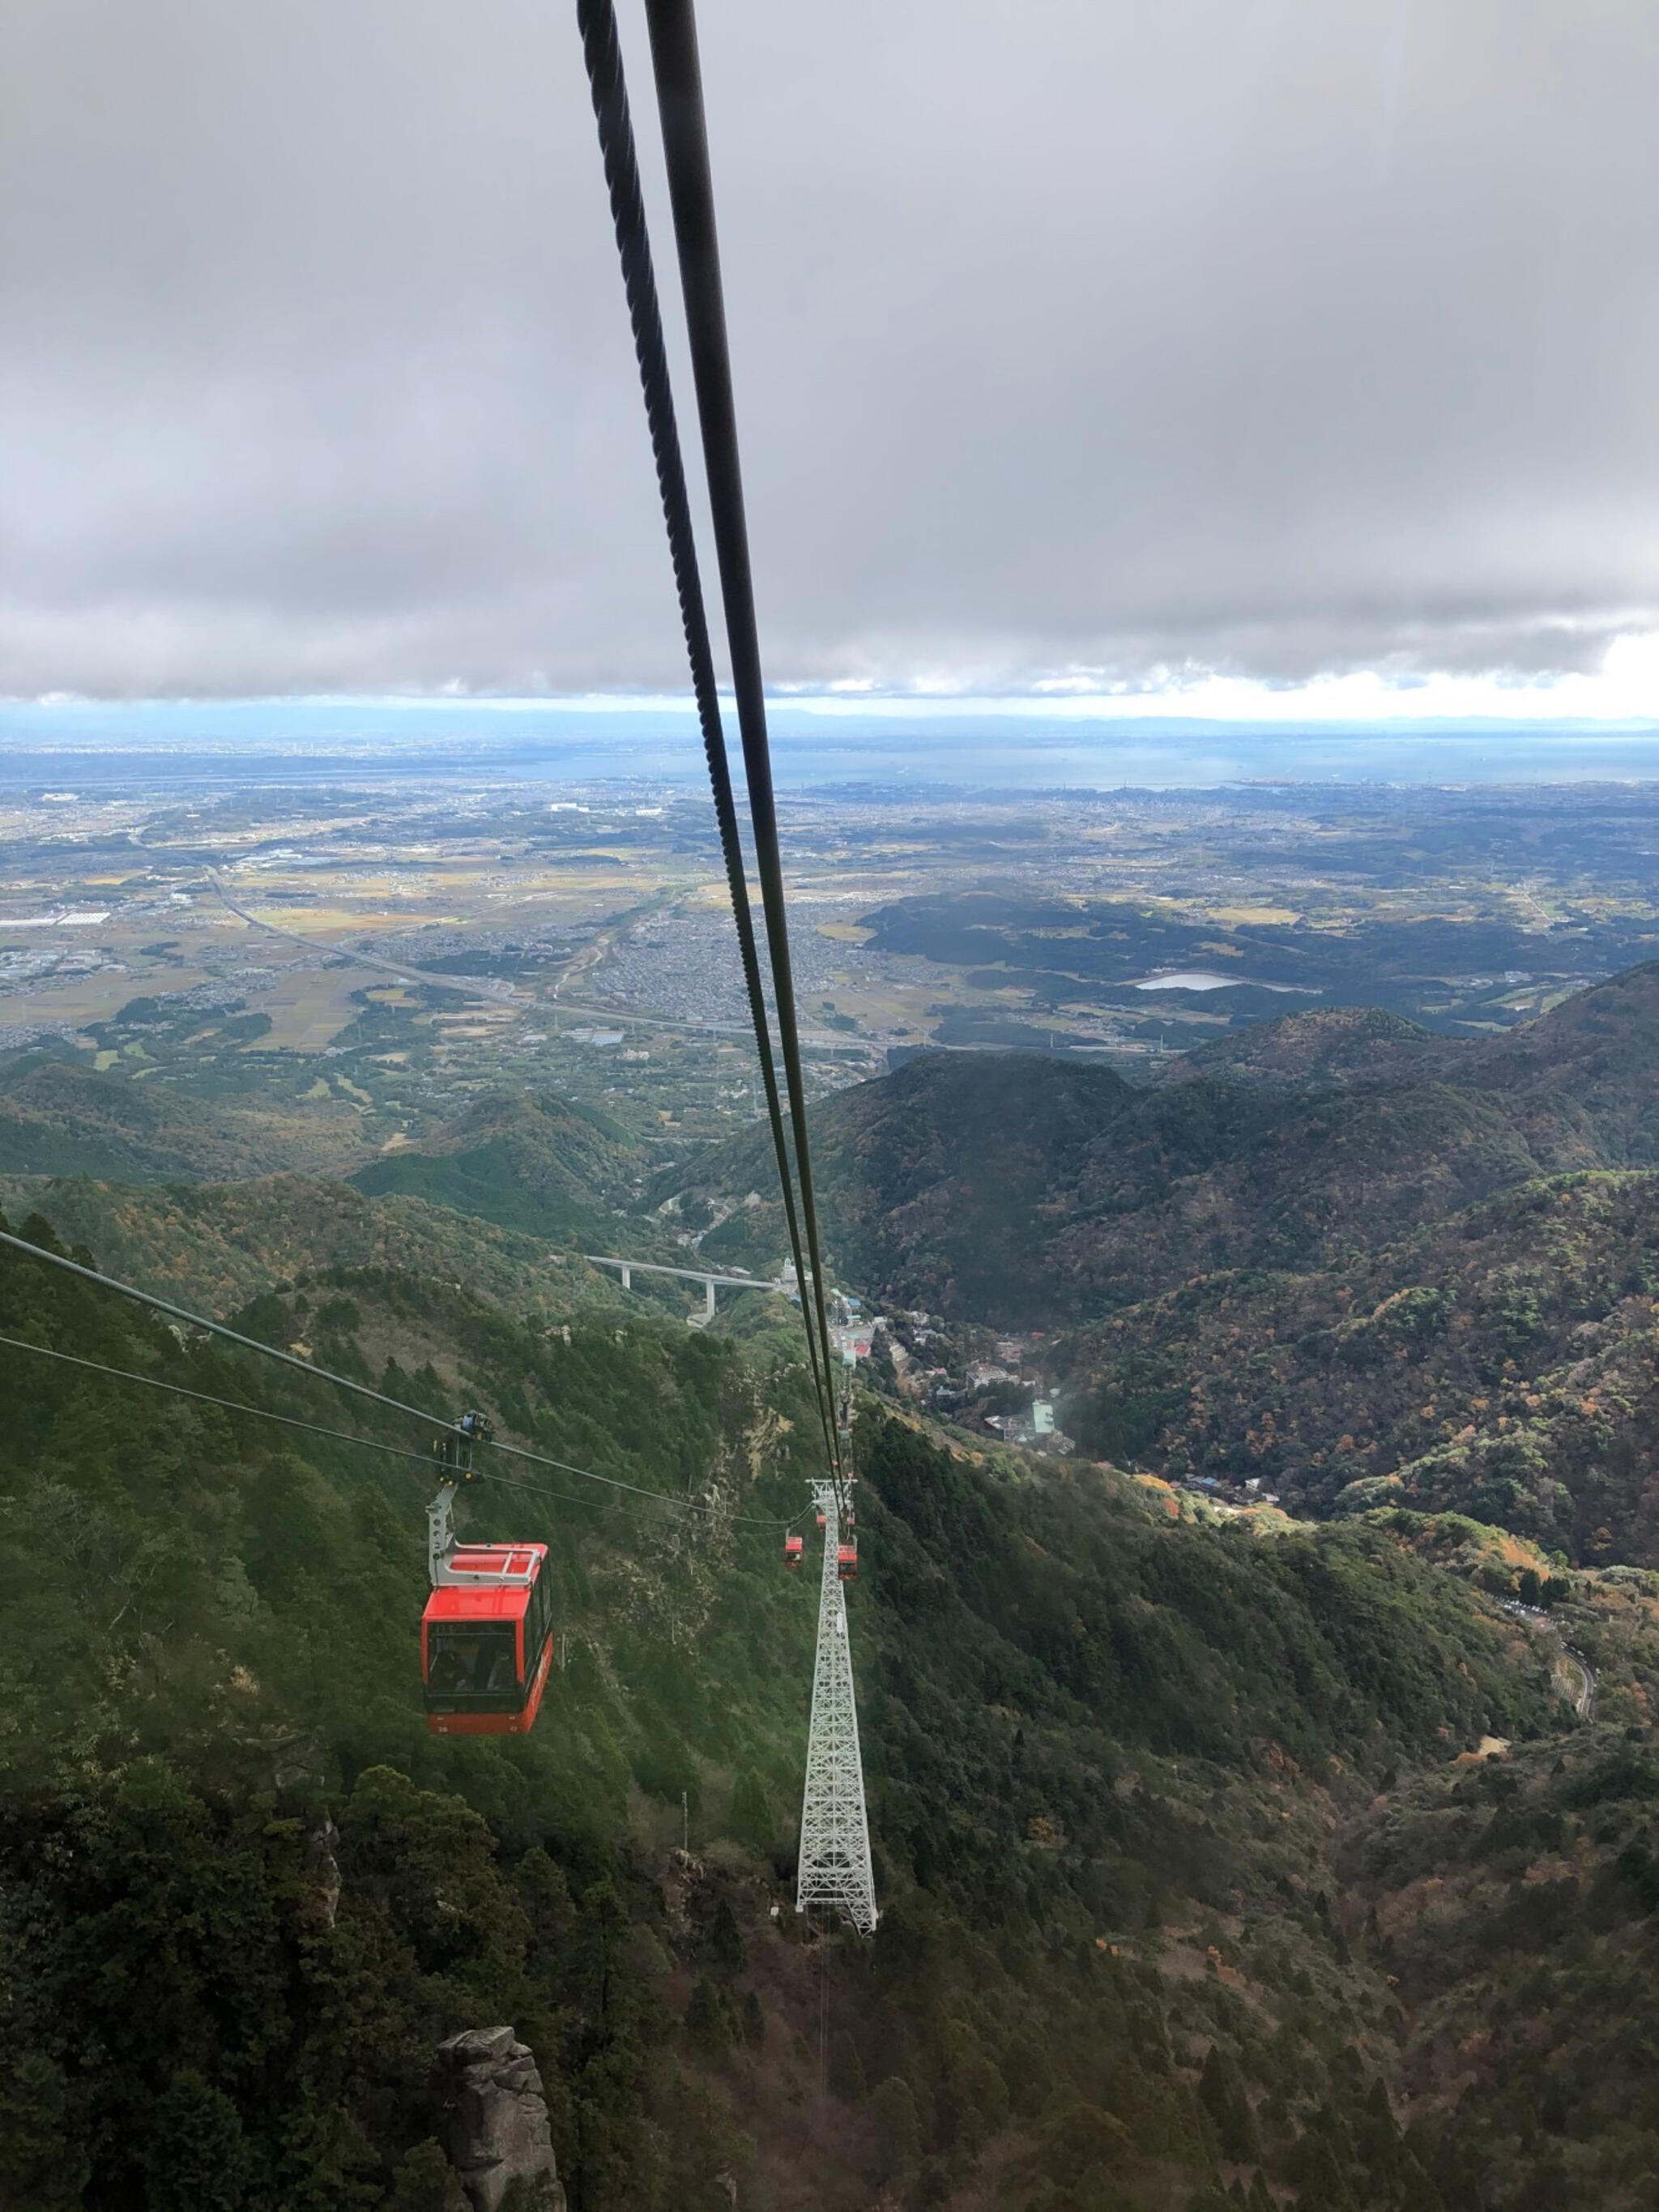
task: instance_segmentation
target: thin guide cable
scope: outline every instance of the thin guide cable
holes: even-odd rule
[[[428,1427],[445,1425],[441,1417],[229,1328],[223,1324],[9,1233],[0,1230],[0,1243],[15,1249],[31,1259],[57,1267],[282,1364],[312,1377],[418,1420]],[[498,1439],[490,1439],[488,1448],[527,1462],[541,1466],[684,1513],[775,1530],[793,1528],[802,1516],[783,1519],[724,1512],[720,1507],[671,1496]],[[0,1340],[87,1367],[100,1364],[9,1337]],[[181,1391],[182,1395],[207,1396],[112,1367],[102,1370],[123,1379]],[[389,1452],[399,1449],[309,1424],[293,1424]],[[208,1401],[255,1417],[280,1420],[290,1419],[228,1401]],[[479,1479],[507,1482],[510,1478],[480,1474]],[[556,1497],[563,1494],[550,1490],[545,1494]]]

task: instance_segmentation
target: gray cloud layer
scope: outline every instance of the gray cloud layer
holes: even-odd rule
[[[1659,622],[1659,13],[1648,0],[702,0],[702,27],[764,633],[775,679],[1014,679],[1078,664],[1131,672],[1189,659],[1278,677],[1360,665],[1543,670],[1593,664],[1614,629]],[[212,691],[406,685],[678,687],[679,645],[571,8],[496,0],[0,0],[8,106],[0,147],[4,297],[0,382],[0,690]]]

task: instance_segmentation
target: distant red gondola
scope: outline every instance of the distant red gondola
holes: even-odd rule
[[[797,1534],[786,1534],[783,1547],[783,1561],[786,1568],[793,1570],[799,1569],[801,1565],[804,1553],[804,1537]]]
[[[856,1578],[858,1557],[856,1539],[840,1542],[837,1553],[837,1574],[839,1581],[848,1582]]]

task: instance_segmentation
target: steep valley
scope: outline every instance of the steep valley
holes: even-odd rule
[[[1005,1328],[1073,1326],[1219,1269],[1315,1269],[1441,1220],[1491,1194],[1543,1176],[1654,1164],[1659,1121],[1652,1073],[1659,1037],[1659,963],[1596,986],[1508,1036],[1478,1042],[1433,1037],[1398,1023],[1382,1036],[1368,1013],[1291,1016],[1252,1030],[1213,1061],[1180,1062],[1160,1084],[1139,1088],[1101,1065],[1032,1055],[921,1054],[888,1078],[842,1091],[817,1108],[813,1138],[828,1231],[838,1266],[878,1299]],[[737,1139],[659,1179],[659,1196],[684,1186],[729,1201],[765,1184],[763,1140]],[[782,1241],[770,1209],[752,1209],[706,1241],[729,1257],[772,1249]]]
[[[854,1608],[884,1923],[876,1942],[800,1938],[787,1887],[812,1599],[731,1513],[791,1510],[807,1433],[799,1374],[754,1371],[726,1340],[672,1329],[515,1323],[484,1298],[370,1269],[255,1302],[240,1322],[441,1409],[464,1391],[538,1446],[723,1510],[696,1530],[644,1500],[597,1503],[577,1480],[480,1502],[483,1525],[550,1540],[570,1654],[534,1737],[494,1746],[428,1738],[410,1687],[423,1485],[395,1460],[39,1362],[11,1364],[6,1682],[5,2045],[17,2063],[0,2117],[0,2174],[19,2203],[183,2203],[167,2174],[223,2171],[226,2203],[434,2204],[424,2069],[441,2035],[509,2014],[549,2081],[564,2185],[582,2206],[758,2203],[1206,2204],[1236,2181],[1259,2202],[1472,2205],[1521,2185],[1538,2125],[1504,2061],[1569,1966],[1563,1882],[1595,1917],[1569,1960],[1585,2007],[1645,1943],[1642,1831],[1651,1769],[1628,1748],[1659,1650],[1646,1601],[1585,1584],[1573,1617],[1607,1611],[1601,1729],[1589,1735],[1556,1691],[1544,1645],[1464,1584],[1364,1525],[1263,1534],[1170,1519],[1141,1487],[1109,1472],[964,1456],[872,1406],[863,1422],[869,1567]],[[212,1351],[9,1253],[0,1274],[6,1332],[289,1415],[356,1425],[324,1384]],[[1547,2057],[1556,2162],[1605,2203],[1641,2203],[1635,2140],[1604,2109],[1633,2052],[1581,2074],[1573,2043]],[[1509,2000],[1510,2031],[1463,2067],[1455,2107],[1436,2083],[1435,2043],[1522,1942],[1539,1956]],[[1455,1835],[1459,1974],[1408,1887]],[[313,1870],[331,1820],[337,1893],[324,1909]]]
[[[933,1409],[877,1358],[858,1402],[860,1576],[850,1601],[882,1926],[871,1943],[797,1919],[791,1882],[814,1623],[814,1577],[783,1573],[778,1527],[800,1514],[813,1421],[796,1338],[750,1293],[707,1328],[614,1286],[549,1242],[601,1231],[627,1250],[770,1272],[781,1256],[763,1149],[744,1138],[668,1170],[603,1118],[520,1094],[492,1097],[348,1181],[287,1172],[208,1183],[211,1157],[92,1182],[24,1147],[3,1197],[36,1246],[67,1246],[444,1420],[469,1403],[563,1469],[467,1492],[471,1528],[548,1542],[562,1655],[532,1736],[447,1741],[423,1727],[416,1662],[429,1429],[149,1316],[9,1247],[0,1253],[0,1334],[94,1367],[9,1350],[0,1621],[0,2204],[42,2209],[456,2212],[427,2079],[443,2038],[509,2020],[538,2063],[571,2212],[939,2206],[1019,2211],[1635,2212],[1659,2193],[1658,1979],[1659,1532],[1650,1452],[1659,1184],[1650,1164],[1659,972],[1639,969],[1488,1043],[1335,1012],[1265,1024],[1138,1089],[1103,1068],[1024,1055],[928,1054],[817,1108],[820,1189],[837,1276],[896,1315],[915,1307],[960,1334],[1038,1328],[1075,1452],[1046,1458]],[[174,1383],[220,1403],[169,1397],[96,1368]]]
[[[1659,1187],[1650,1159],[1659,1098],[1659,967],[1649,965],[1597,986],[1504,1037],[1469,1043],[1361,1012],[1289,1016],[1178,1065],[1158,1087],[1136,1090],[1107,1069],[1025,1056],[928,1055],[820,1107],[816,1143],[832,1255],[880,1307],[930,1309],[957,1329],[1042,1330],[1067,1431],[1085,1449],[1180,1479],[1275,1492],[1298,1511],[1449,1510],[1515,1530],[1579,1565],[1659,1561],[1659,1503],[1651,1455]],[[727,1204],[761,1172],[753,1144],[708,1154],[692,1194]],[[780,1235],[766,1208],[732,1212],[702,1244],[755,1263]]]

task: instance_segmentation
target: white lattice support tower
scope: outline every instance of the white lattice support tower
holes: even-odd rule
[[[800,1837],[797,1911],[827,1905],[837,1909],[861,1935],[873,1934],[877,1919],[845,1595],[838,1573],[840,1529],[836,1490],[828,1483],[814,1486],[815,1503],[824,1519],[820,1610]]]

